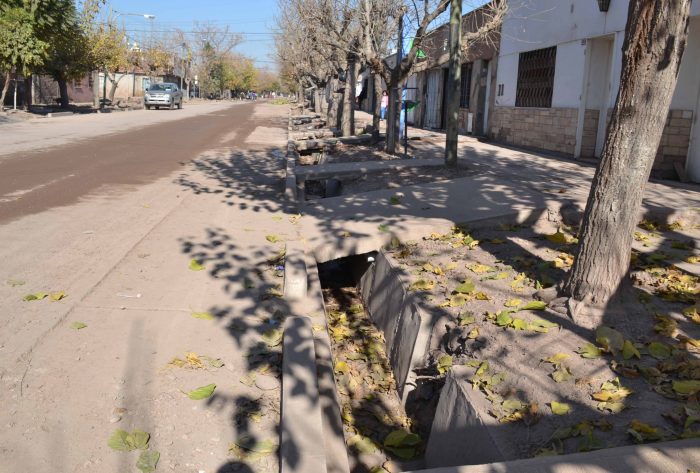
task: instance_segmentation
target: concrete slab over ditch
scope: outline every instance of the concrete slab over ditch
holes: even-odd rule
[[[395,159],[397,160],[381,161],[352,162],[325,164],[321,165],[300,166],[295,169],[295,173],[298,179],[304,180],[311,179],[324,179],[336,177],[348,176],[399,169],[426,167],[437,167],[444,166],[444,161],[440,159]]]
[[[329,146],[333,146],[339,143],[350,145],[355,145],[369,143],[372,139],[371,135],[366,134],[364,135],[360,135],[347,137],[329,138],[314,140],[303,140],[294,142],[297,151],[303,151],[311,149],[323,148]]]
[[[492,176],[474,176],[448,181],[375,191],[359,194],[316,200],[312,204],[300,205],[305,217],[300,221],[301,229],[316,260],[322,262],[350,255],[371,252],[386,245],[395,237],[402,241],[417,240],[433,232],[446,233],[457,223],[465,223],[476,229],[482,221],[510,223],[531,223],[551,215],[558,216],[561,208],[567,205],[584,204],[565,200],[555,200],[524,186],[507,186],[500,183]],[[391,205],[391,197],[400,191],[404,196],[398,205]]]
[[[691,439],[670,442],[620,447],[562,456],[545,457],[507,462],[428,469],[405,473],[669,473],[673,472],[684,473],[700,467],[700,439]]]

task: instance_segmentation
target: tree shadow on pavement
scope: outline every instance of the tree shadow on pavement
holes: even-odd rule
[[[431,219],[440,219],[457,224],[468,220],[474,212],[516,207],[524,211],[518,214],[503,212],[500,217],[511,223],[521,223],[523,218],[531,222],[547,215],[547,207],[564,199],[570,204],[581,199],[567,197],[568,189],[586,190],[589,179],[572,167],[563,167],[553,176],[550,169],[525,173],[526,164],[503,173],[497,169],[499,157],[497,150],[474,150],[465,153],[477,153],[483,161],[494,161],[488,164],[478,163],[481,174],[464,182],[474,185],[480,199],[477,203],[468,201],[458,190],[461,181],[438,183],[421,188],[409,187],[403,190],[407,195],[399,205],[392,205],[387,201],[378,201],[376,195],[341,196],[302,206],[301,231],[307,237],[311,249],[320,261],[378,249],[395,238],[403,241],[408,231],[406,220],[424,218],[429,208]],[[273,244],[253,248],[240,246],[232,232],[222,228],[208,228],[201,237],[182,240],[182,253],[207,265],[211,279],[237,304],[211,307],[210,312],[218,319],[223,321],[235,344],[246,351],[248,375],[271,365],[279,369],[279,345],[281,341],[281,324],[294,308],[280,296],[281,280],[276,273],[281,249]],[[190,171],[184,171],[175,182],[196,194],[215,194],[221,196],[221,203],[241,211],[266,212],[283,212],[287,207],[283,200],[284,157],[269,150],[252,152],[220,150],[193,163],[193,171],[206,177],[205,184],[193,178]],[[234,411],[232,421],[235,439],[247,435],[253,444],[266,440],[251,430],[248,413],[258,400],[252,397],[241,396],[229,399],[217,396],[210,401],[213,407],[231,406]],[[590,340],[596,339],[592,333],[555,314],[543,313],[541,317],[560,324],[563,329]],[[516,271],[527,272],[537,268],[539,256],[524,255],[522,259],[509,261]],[[571,403],[578,419],[598,419],[602,414],[582,403]],[[222,465],[221,470],[243,468],[236,471],[256,471],[244,458]],[[625,324],[615,311],[605,317],[605,324],[616,328]],[[630,382],[639,390],[646,389],[643,379],[631,378]],[[298,392],[308,392],[308,388],[298,379],[299,385],[291,387]],[[544,346],[538,344],[531,356],[538,359]],[[564,275],[555,270],[551,276],[555,280]],[[245,226],[247,222],[235,222],[235,226]],[[429,224],[422,229],[429,234]],[[279,424],[274,431],[279,434]]]

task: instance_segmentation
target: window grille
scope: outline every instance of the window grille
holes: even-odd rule
[[[556,53],[556,47],[542,49],[521,53],[519,57],[518,80],[517,84],[516,107],[540,107],[547,108],[551,107],[555,69]]]
[[[460,108],[469,108],[470,100],[471,77],[472,75],[472,63],[468,63],[461,66],[461,73],[460,96]]]

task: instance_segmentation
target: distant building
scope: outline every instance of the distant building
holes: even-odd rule
[[[616,100],[622,64],[622,51],[629,1],[610,0],[608,12],[602,12],[596,0],[509,0],[509,13],[503,24],[498,63],[495,106],[491,114],[489,136],[495,140],[514,145],[550,151],[577,158],[598,158],[601,154],[605,138],[607,123]],[[700,104],[700,2],[693,1],[688,42],[681,65],[678,80],[654,166],[653,175],[667,178],[688,177],[691,181],[700,182],[700,127],[697,122]]]
[[[495,100],[494,88],[497,69],[499,34],[495,33],[490,40],[472,44],[466,54],[462,54],[461,81],[459,104],[459,121],[458,130],[460,134],[485,135],[489,128],[489,116]],[[449,69],[448,56],[449,24],[445,24],[429,33],[424,40],[421,48],[425,55],[425,59],[420,60],[415,68],[419,71],[409,79],[407,87],[416,94],[411,98],[418,103],[412,117],[412,123],[419,127],[441,130],[446,128],[447,118],[447,97],[446,91]],[[464,35],[484,25],[487,20],[483,14],[485,6],[465,14],[462,19],[462,31]]]

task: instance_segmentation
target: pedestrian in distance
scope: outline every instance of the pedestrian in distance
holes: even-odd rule
[[[388,106],[389,100],[388,94],[386,90],[385,89],[382,93],[381,104],[381,119],[384,120],[385,118]]]

